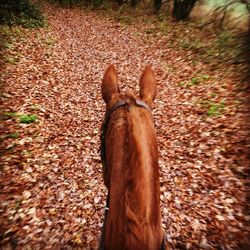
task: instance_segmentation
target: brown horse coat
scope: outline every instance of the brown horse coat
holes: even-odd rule
[[[161,249],[163,238],[163,232],[161,223],[159,179],[158,154],[155,130],[151,113],[148,109],[137,104],[136,97],[132,94],[121,95],[117,83],[117,72],[112,64],[107,70],[104,76],[102,84],[102,94],[107,106],[107,112],[119,102],[126,102],[126,104],[113,110],[109,116],[107,121],[104,141],[105,151],[104,182],[108,189],[109,195],[109,211],[106,220],[104,231],[104,249],[111,250],[157,250]],[[151,109],[156,93],[156,82],[151,67],[147,66],[142,74],[140,82],[140,99],[147,104]]]

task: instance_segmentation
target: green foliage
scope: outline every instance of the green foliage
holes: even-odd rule
[[[127,15],[120,15],[115,17],[116,21],[117,21],[126,25],[131,25],[133,22],[133,18],[131,16]]]
[[[180,42],[180,46],[185,49],[188,48],[190,48],[190,44],[185,40],[181,41]]]
[[[44,41],[45,44],[49,46],[53,46],[55,43],[56,42],[54,38],[52,37],[47,37]]]
[[[195,77],[192,77],[190,81],[186,82],[188,81],[183,81],[178,83],[178,86],[183,87],[191,87],[196,85],[200,85],[198,84],[205,82],[205,80],[209,79],[209,76],[204,74],[203,75],[199,75]]]
[[[230,34],[226,32],[222,32],[218,37],[218,38],[217,42],[219,47],[223,48],[229,44],[231,43],[232,39],[232,38],[231,34]]]
[[[194,76],[191,80],[190,84],[191,86],[196,85],[198,85],[201,81],[199,78],[195,77]]]
[[[217,101],[217,103],[213,101],[209,100],[202,100],[200,103],[203,108],[207,110],[206,114],[210,117],[215,117],[221,115],[225,110],[225,103],[222,101],[218,103]],[[212,98],[213,97],[217,95],[215,93],[211,93]]]
[[[8,42],[4,42],[3,45],[4,48],[9,49],[12,47],[12,44]]]
[[[145,32],[147,35],[152,34],[157,32],[159,30],[155,27],[153,28],[149,28],[145,30]]]
[[[194,52],[201,54],[205,54],[207,50],[207,47],[204,42],[200,41],[198,38],[194,37],[193,38],[191,34],[190,36],[186,36],[184,40],[183,37],[179,36],[177,42],[178,42],[180,47],[184,49],[192,50]]]
[[[17,116],[17,112],[5,112],[3,115],[7,117],[12,117],[10,118]]]
[[[6,139],[9,138],[17,139],[19,137],[19,133],[17,132],[15,133],[11,133],[4,135],[0,137],[0,142],[1,142]]]
[[[32,115],[23,114],[19,112],[6,112],[0,115],[1,119],[1,120],[5,120],[13,118],[16,118],[20,123],[24,123],[27,124],[35,122],[37,119],[37,115],[31,114]]]
[[[12,32],[10,28],[8,27],[10,26],[5,25],[1,25],[0,28],[0,32],[1,36],[5,36],[6,37],[7,36],[8,37],[12,35]],[[6,43],[6,41],[3,42]]]
[[[19,120],[22,124],[23,123],[27,124],[35,122],[37,120],[37,116],[35,115],[29,115],[23,114],[25,115],[21,115],[19,118]]]
[[[210,116],[218,116],[224,111],[225,107],[225,106],[224,102],[216,103],[211,102],[210,106],[207,112],[207,115]]]
[[[0,50],[5,50],[2,57],[5,61],[7,60],[8,62],[8,58],[6,57],[16,57],[16,60],[19,56],[19,55],[17,51],[13,50],[10,50],[13,48],[13,44],[20,39],[22,39],[23,35],[23,29],[20,27],[19,26],[11,27],[7,25],[0,25]]]
[[[177,84],[181,87],[185,87],[186,83],[184,82],[180,82]]]
[[[7,138],[14,138],[15,139],[19,137],[19,133],[17,132],[15,133],[11,133],[7,135]]]
[[[13,118],[17,116],[17,113],[15,112],[7,112],[0,114],[0,120],[5,121],[3,120],[7,120]]]
[[[30,0],[18,0],[20,1],[12,0],[6,0],[0,2],[0,24],[17,25],[21,25],[27,28],[33,28],[44,25],[44,18],[39,9],[38,6],[34,5]]]
[[[209,76],[205,74],[200,76],[205,80],[209,79]]]
[[[210,92],[210,96],[213,98],[216,97],[217,94],[212,92],[211,94]]]
[[[17,57],[9,56],[5,56],[4,59],[4,61],[10,64],[15,65],[17,64],[18,60],[18,58]]]

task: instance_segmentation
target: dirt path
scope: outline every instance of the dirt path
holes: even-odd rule
[[[105,107],[101,98],[100,85],[104,71],[111,62],[117,66],[122,89],[137,89],[140,75],[144,66],[149,63],[153,65],[158,83],[158,93],[154,113],[160,151],[161,183],[161,195],[163,222],[169,244],[175,249],[243,249],[247,249],[247,237],[249,232],[246,226],[248,219],[246,212],[246,185],[245,181],[247,149],[244,106],[231,105],[237,99],[246,100],[235,92],[234,79],[209,71],[208,66],[198,62],[194,65],[189,56],[171,49],[167,37],[159,39],[147,36],[142,27],[124,26],[94,13],[82,10],[57,9],[50,6],[45,10],[50,24],[48,29],[29,31],[21,30],[9,53],[19,57],[15,65],[7,64],[1,78],[4,84],[3,107],[4,114],[3,128],[11,134],[18,132],[17,138],[10,136],[2,140],[1,199],[1,243],[4,250],[15,246],[19,249],[92,249],[97,247],[103,218],[106,190],[102,181],[102,169],[99,152],[99,130],[104,113]],[[226,107],[219,116],[210,117],[199,104],[206,99],[209,94],[219,101],[224,100]],[[19,112],[38,115],[38,121],[30,124],[19,123]],[[187,88],[177,85],[182,81],[188,80],[198,75],[202,79],[200,84]]]

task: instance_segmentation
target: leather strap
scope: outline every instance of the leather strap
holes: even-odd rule
[[[124,101],[119,101],[112,106],[111,108],[106,111],[105,118],[103,124],[104,124],[108,121],[111,114],[113,112],[117,109],[123,106],[130,105],[130,102],[129,102],[125,100],[126,101],[122,100]],[[135,100],[136,105],[147,109],[151,112],[152,111],[150,107],[143,101],[139,100]]]

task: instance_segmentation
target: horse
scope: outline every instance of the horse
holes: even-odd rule
[[[112,250],[158,250],[165,249],[165,243],[161,220],[160,203],[160,190],[159,177],[158,152],[155,128],[151,112],[156,94],[156,82],[153,71],[150,65],[147,65],[140,79],[140,94],[138,99],[134,93],[129,93],[121,94],[118,84],[118,75],[114,65],[110,65],[104,75],[101,87],[102,97],[106,104],[106,111],[101,130],[101,156],[103,167],[103,175],[104,183],[108,190],[107,203],[105,210],[105,217],[99,249]]]

